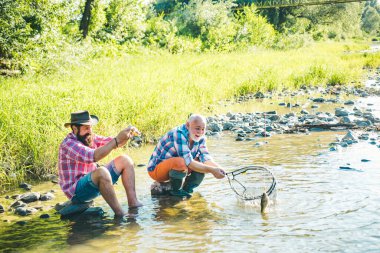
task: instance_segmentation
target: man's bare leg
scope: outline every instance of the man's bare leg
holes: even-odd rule
[[[114,161],[116,169],[120,172],[122,178],[122,182],[127,196],[129,209],[130,208],[142,206],[142,203],[137,199],[135,187],[135,178],[134,165],[132,160],[129,156],[125,155],[121,155],[123,156],[116,157]]]
[[[111,208],[114,212],[116,217],[117,216],[122,216],[125,214],[116,196],[116,194],[112,183],[112,179],[110,174],[108,170],[104,167],[100,167],[93,171],[91,175],[91,178],[95,185],[97,185],[101,194]]]

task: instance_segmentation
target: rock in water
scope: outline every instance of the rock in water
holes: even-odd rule
[[[261,212],[264,213],[267,206],[269,202],[269,198],[267,194],[264,192],[261,197]]]
[[[154,195],[165,195],[169,194],[170,190],[171,190],[171,186],[170,182],[159,182],[155,181],[151,186],[151,194]]]

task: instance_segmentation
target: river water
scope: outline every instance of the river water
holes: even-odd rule
[[[153,181],[148,177],[145,167],[136,167],[136,185],[139,198],[144,204],[143,208],[133,211],[122,221],[113,220],[111,211],[103,199],[99,197],[96,201],[96,206],[101,206],[109,215],[104,218],[92,217],[61,220],[59,216],[50,210],[51,218],[42,220],[39,215],[22,219],[28,222],[24,225],[17,224],[14,216],[0,216],[4,222],[0,223],[0,250],[7,252],[210,252],[380,252],[380,153],[378,133],[372,133],[378,145],[369,144],[369,139],[335,151],[329,151],[328,144],[345,135],[346,131],[314,131],[309,134],[283,134],[251,141],[237,142],[234,134],[226,132],[219,137],[209,137],[208,146],[215,160],[229,171],[242,166],[252,164],[266,166],[273,172],[277,180],[276,199],[272,198],[266,214],[261,214],[258,204],[239,201],[235,196],[226,179],[217,180],[208,174],[191,199],[181,201],[166,197],[157,198],[150,195],[150,186]],[[251,101],[226,107],[220,112],[255,112],[275,109],[281,112],[293,110],[281,107],[269,100],[264,102]],[[154,147],[146,146],[139,149],[130,150],[129,154],[137,164],[146,164]],[[58,186],[49,182],[34,186],[33,191],[45,192],[51,189],[56,190],[56,198],[50,205],[66,200]],[[378,96],[358,99],[356,104],[371,108],[376,117],[380,117],[380,102]],[[116,185],[117,195],[127,210],[126,198],[121,184]],[[317,110],[331,111],[339,105],[326,104]],[[341,170],[339,166],[349,166],[355,170]],[[267,142],[263,145],[256,145],[256,142]],[[370,162],[361,162],[367,158]]]

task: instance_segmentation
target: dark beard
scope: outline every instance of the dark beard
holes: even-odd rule
[[[88,133],[89,134],[83,135],[84,136],[77,134],[76,135],[77,139],[86,146],[91,147],[92,147],[93,141],[93,137],[92,135]]]

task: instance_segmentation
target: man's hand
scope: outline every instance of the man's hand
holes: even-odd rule
[[[140,133],[138,129],[136,127],[132,126],[128,126],[128,127],[122,130],[116,137],[118,145],[118,147],[121,147],[125,145],[129,139],[133,138],[132,137],[140,135]]]
[[[212,172],[213,176],[218,179],[220,179],[224,178],[226,174],[224,170],[220,168],[215,168]]]

